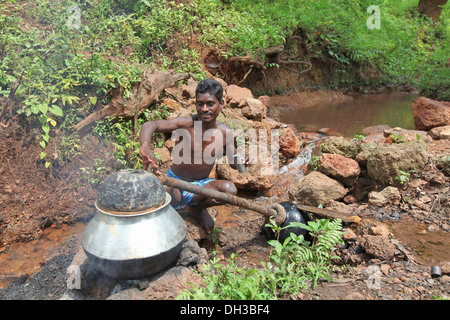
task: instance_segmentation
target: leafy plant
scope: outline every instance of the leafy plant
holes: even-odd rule
[[[333,259],[338,259],[339,257],[332,254],[336,246],[343,243],[342,236],[342,221],[338,219],[334,220],[324,219],[320,219],[315,221],[308,221],[307,225],[296,222],[290,223],[293,227],[297,226],[309,231],[313,239],[311,246],[302,245],[304,241],[303,237],[298,237],[292,234],[288,243],[284,244],[285,247],[292,242],[291,247],[293,259],[304,274],[308,275],[313,282],[313,288],[317,285],[318,280],[322,278],[329,279],[330,267]]]
[[[88,181],[91,185],[94,188],[98,186],[110,172],[111,171],[109,167],[105,166],[104,167],[103,161],[104,163],[104,159],[94,159],[94,166],[91,168],[85,167],[81,167],[80,169],[83,174],[81,181],[82,180]]]
[[[135,131],[135,127],[134,120],[121,118],[117,121],[112,119],[107,119],[103,121],[99,121],[92,131],[97,136],[106,139],[111,140],[115,148],[114,157],[125,167],[131,167],[136,169],[142,167],[142,160],[139,154],[140,143],[137,136],[143,123],[150,120],[164,119],[170,114],[167,106],[161,106],[158,108],[152,109],[148,109],[140,113]],[[153,140],[153,148],[158,148],[162,147],[165,141],[163,134],[155,134],[155,138]],[[158,155],[154,155],[158,158]]]
[[[398,180],[399,180],[400,184],[402,185],[408,182],[409,180],[410,173],[400,170],[399,169],[400,176],[397,176],[393,179]]]
[[[312,155],[311,158],[310,163],[309,163],[311,167],[312,170],[316,171],[318,170],[319,162],[320,157],[316,155]]]
[[[393,143],[402,143],[406,142],[405,138],[401,135],[393,133],[391,133],[389,137],[392,139]]]
[[[353,142],[358,143],[362,143],[362,142],[365,138],[366,135],[362,134],[357,134],[350,140]]]
[[[285,228],[298,225],[308,230],[314,239],[312,243],[305,241],[303,236],[292,234],[282,243],[276,240],[270,240],[269,244],[274,247],[271,252],[269,261],[261,263],[262,267],[257,269],[240,267],[236,260],[236,254],[232,254],[231,258],[222,263],[217,258],[204,265],[202,274],[204,278],[204,285],[194,285],[188,290],[183,290],[176,299],[276,299],[298,293],[308,286],[308,282],[312,282],[314,289],[320,279],[330,279],[329,275],[332,264],[332,260],[338,258],[332,254],[338,244],[342,243],[342,225],[340,220],[333,220],[323,219],[315,221],[310,221],[306,224],[293,223]],[[283,229],[272,221],[267,226],[278,232]]]
[[[250,268],[239,267],[236,261],[236,254],[233,253],[229,259],[227,259],[225,264],[221,263],[216,257],[203,267],[205,284],[204,286],[182,292],[176,299],[189,299],[200,300],[204,299],[213,300],[225,299],[236,300],[265,300],[273,298],[269,292],[260,289],[264,286],[265,280],[264,273],[259,270]]]

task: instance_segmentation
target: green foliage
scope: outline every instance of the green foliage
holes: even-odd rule
[[[80,170],[82,173],[81,182],[89,182],[93,188],[97,187],[111,172],[110,168],[104,165],[105,160],[96,158],[95,160],[94,158],[94,166],[91,168],[85,167],[81,167]]]
[[[142,160],[139,154],[139,149],[140,145],[138,137],[135,133],[134,120],[121,118],[119,119],[107,119],[103,121],[98,121],[96,126],[93,129],[93,134],[99,137],[107,140],[111,140],[115,149],[114,157],[125,167],[129,167],[137,169],[142,167]],[[157,109],[148,109],[140,113],[136,128],[136,133],[138,134],[144,122],[151,120],[164,119],[170,114],[167,106],[162,106]],[[153,141],[153,148],[161,148],[165,142],[164,135],[160,133],[161,134],[155,134]]]
[[[315,221],[309,221],[307,225],[295,222],[291,223],[291,226],[295,227],[297,226],[309,231],[313,239],[312,246],[306,246],[303,244],[304,240],[302,236],[298,237],[291,233],[291,238],[287,238],[283,246],[288,249],[287,254],[292,260],[296,262],[296,266],[301,274],[305,274],[313,281],[313,289],[317,284],[319,279],[324,278],[329,280],[330,267],[333,259],[340,258],[332,254],[337,245],[343,244],[341,227],[342,229],[341,220],[320,219]]]
[[[393,143],[397,143],[397,144],[401,143],[405,143],[406,140],[405,139],[402,135],[393,133],[391,133],[389,137],[391,140],[392,138]]]
[[[101,104],[108,104],[113,88],[121,88],[126,99],[131,95],[131,89],[139,81],[145,69],[155,67],[193,73],[199,80],[207,76],[203,68],[197,44],[219,48],[224,56],[252,54],[253,58],[261,62],[265,59],[262,49],[283,44],[287,51],[306,61],[316,59],[336,70],[336,76],[328,85],[406,84],[419,86],[423,93],[439,99],[450,100],[448,59],[450,55],[449,26],[450,2],[444,6],[439,20],[434,22],[417,14],[417,0],[392,1],[386,0],[378,4],[381,14],[380,29],[369,29],[366,24],[371,14],[366,11],[373,2],[352,0],[323,0],[315,1],[283,0],[279,1],[263,0],[194,0],[186,2],[151,0],[101,0],[21,1],[9,0],[0,4],[0,98],[6,99],[13,84],[21,78],[15,97],[14,113],[20,113],[19,120],[40,129],[42,150],[41,158],[50,165],[45,149],[55,130],[64,127],[65,134],[69,135],[74,124]],[[71,16],[68,7],[77,5],[81,15],[80,28],[71,28],[67,23]],[[280,67],[278,63],[270,63],[267,68]],[[299,37],[300,42],[292,40],[291,36]]]
[[[46,0],[28,3],[25,15],[21,12],[20,7],[0,5],[0,97],[8,98],[11,84],[15,83],[22,76],[15,98],[19,103],[14,106],[13,112],[21,115],[21,120],[41,128],[41,159],[47,159],[45,150],[54,128],[65,127],[63,141],[69,141],[73,125],[82,119],[79,115],[88,113],[94,109],[97,102],[107,104],[110,98],[111,90],[119,86],[123,90],[125,98],[129,97],[134,84],[140,81],[144,70],[153,62],[148,49],[150,42],[158,44],[171,37],[176,28],[181,28],[182,15],[174,19],[170,5],[159,1],[132,1],[134,10],[126,12],[126,1],[87,1],[78,4],[82,15],[82,22],[79,29],[69,28],[66,22],[68,18],[67,7],[73,5],[73,1],[59,1],[51,4]],[[169,69],[175,67],[179,71],[201,73],[197,60],[199,55],[193,50],[187,48],[182,50],[177,66],[169,62],[164,66]],[[115,129],[118,134],[119,146],[126,144],[122,138],[129,134],[123,129],[129,127],[129,123],[117,124]],[[130,48],[131,53],[127,57],[122,48]],[[69,146],[65,144],[62,151],[67,156]],[[46,160],[44,165],[49,166],[50,162]]]
[[[319,162],[320,157],[316,155],[312,155],[309,164],[311,168],[311,170],[316,171],[318,170]]]
[[[314,57],[327,62],[335,61],[337,67],[343,75],[355,68],[351,74],[358,78],[356,71],[361,73],[361,80],[377,81],[381,84],[394,83],[420,85],[424,91],[435,90],[437,85],[442,92],[441,97],[448,97],[449,79],[449,70],[445,65],[450,52],[449,23],[450,4],[445,5],[438,22],[433,22],[417,13],[418,2],[413,0],[398,1],[388,0],[379,3],[352,0],[344,1],[333,0],[305,1],[292,0],[272,1],[234,0],[230,7],[242,14],[249,12],[245,25],[252,30],[252,39],[257,45],[268,44],[284,44],[283,40],[293,34],[301,36],[309,58]],[[369,5],[378,5],[380,12],[380,29],[368,28],[367,23],[372,13],[367,12]],[[240,29],[241,37],[247,37],[249,32]],[[271,25],[270,29],[262,27],[264,24]],[[241,45],[240,41],[235,41],[235,45]],[[376,78],[372,75],[375,71]],[[258,15],[258,19],[252,18]],[[275,29],[275,35],[271,29]]]
[[[400,184],[402,185],[408,182],[409,180],[410,173],[400,170],[399,169],[400,176],[397,176],[393,179],[398,180],[399,180]]]
[[[267,300],[272,298],[269,292],[261,289],[265,284],[265,280],[264,273],[257,269],[239,267],[235,259],[236,255],[232,254],[231,258],[226,260],[225,264],[221,263],[217,258],[212,259],[209,263],[204,265],[205,286],[195,288],[195,289],[183,291],[176,299],[213,300],[225,299],[236,300]]]
[[[307,225],[298,223],[294,223],[286,227],[299,226],[307,230],[314,239],[312,243],[305,241],[303,236],[292,234],[282,243],[276,240],[270,240],[269,244],[274,247],[270,255],[270,261],[261,263],[261,267],[256,269],[240,267],[237,263],[235,253],[223,263],[215,259],[204,265],[202,274],[204,279],[203,285],[194,285],[191,289],[181,292],[177,299],[276,299],[296,294],[307,287],[310,281],[314,289],[320,279],[330,280],[330,272],[332,265],[332,260],[339,257],[333,255],[335,248],[342,243],[342,222],[338,220],[321,219],[316,221],[309,221]],[[272,221],[267,226],[278,232],[283,230]]]

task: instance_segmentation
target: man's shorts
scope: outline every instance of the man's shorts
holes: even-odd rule
[[[180,204],[179,204],[173,208],[177,210],[183,207],[188,206],[193,206],[197,204],[198,203],[191,203],[192,200],[194,196],[194,194],[190,192],[186,191],[180,190],[182,198]],[[202,187],[211,182],[216,180],[213,178],[206,178],[208,179],[204,179],[192,181],[188,181],[189,183],[200,186]],[[174,178],[184,181],[184,180],[174,174],[170,168],[167,174],[168,176]]]

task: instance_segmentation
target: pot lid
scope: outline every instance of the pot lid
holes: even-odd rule
[[[134,212],[157,208],[165,203],[166,195],[166,191],[164,186],[160,180],[153,174],[149,171],[132,169],[127,169],[115,172],[106,178],[99,188],[97,196],[97,204],[100,208],[115,212]]]

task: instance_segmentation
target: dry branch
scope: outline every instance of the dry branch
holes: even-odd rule
[[[175,85],[177,81],[188,79],[189,74],[185,73],[175,73],[172,71],[157,71],[153,73],[148,73],[146,69],[142,78],[142,81],[132,89],[132,93],[130,99],[124,99],[122,88],[117,84],[115,89],[112,90],[112,98],[110,102],[99,110],[91,114],[76,125],[75,129],[80,136],[84,136],[92,128],[96,121],[102,120],[107,117],[114,118],[122,117],[129,118],[133,118],[137,112],[143,111],[156,101],[163,90],[167,88]]]

